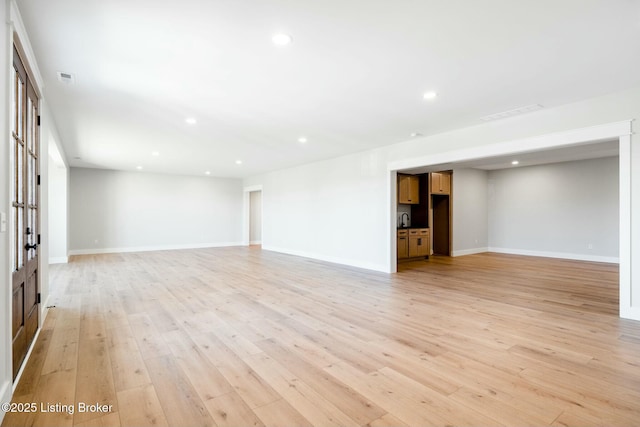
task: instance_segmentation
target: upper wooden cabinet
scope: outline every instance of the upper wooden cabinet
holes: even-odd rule
[[[444,194],[448,195],[451,191],[451,175],[446,172],[432,172],[431,175],[431,194]]]
[[[419,204],[419,177],[411,175],[398,175],[398,203],[403,204]]]

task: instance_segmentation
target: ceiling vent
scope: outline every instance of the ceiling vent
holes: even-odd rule
[[[60,82],[67,84],[74,84],[75,82],[75,76],[72,74],[58,71],[57,73],[57,77]]]
[[[514,109],[502,112],[489,115],[481,118],[481,120],[486,121],[490,121],[502,119],[510,117],[517,115],[528,113],[545,108],[539,104],[533,104],[527,106],[521,107]]]

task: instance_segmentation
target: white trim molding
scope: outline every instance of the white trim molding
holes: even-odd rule
[[[30,77],[34,80],[36,91],[41,99],[44,88],[44,82],[38,67],[35,55],[32,49],[30,41],[18,8],[15,0],[10,0],[10,24],[18,39],[16,43],[20,46],[21,53],[27,57],[22,59],[26,61],[25,67],[28,68]],[[14,42],[16,41],[14,37]]]
[[[264,250],[302,257],[311,259],[312,260],[316,260],[338,264],[344,267],[352,267],[376,271],[386,273],[388,273],[387,266],[383,265],[352,260],[344,258],[329,256],[311,252],[291,250],[287,249],[270,246],[263,246],[261,250]]]
[[[595,256],[581,254],[561,252],[542,251],[507,248],[489,247],[487,252],[493,252],[497,253],[518,255],[562,259],[606,263],[619,264],[620,259],[615,257]]]
[[[475,254],[489,252],[489,248],[485,247],[480,247],[482,248],[474,248],[463,250],[456,250],[452,251],[452,257],[462,256]]]
[[[626,135],[619,138],[619,221],[620,232],[619,243],[620,266],[619,271],[620,283],[619,302],[621,317],[634,318],[640,321],[640,313],[634,317],[631,309],[632,305],[632,282],[631,223],[632,219],[631,208],[631,136]]]
[[[144,252],[171,250],[199,249],[210,248],[228,247],[239,246],[243,246],[242,242],[223,242],[219,243],[205,243],[189,244],[167,245],[148,246],[136,247],[107,248],[85,249],[70,250],[69,255],[85,255],[102,254],[121,253]]]
[[[389,163],[387,169],[391,171],[448,163],[480,159],[511,154],[516,154],[547,149],[580,145],[618,138],[632,133],[632,119],[618,122],[592,126],[573,130],[508,141],[492,144],[440,153],[426,156],[402,160]]]
[[[64,256],[66,257],[50,257],[49,259],[49,263],[50,265],[55,264],[64,264],[68,263],[68,256]]]

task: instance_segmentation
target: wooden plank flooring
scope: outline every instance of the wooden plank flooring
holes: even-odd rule
[[[249,248],[209,249],[74,257],[69,264],[52,266],[51,309],[14,396],[14,402],[73,405],[75,412],[6,413],[2,426],[312,426],[419,426],[436,425],[502,426],[636,425],[640,419],[640,323],[618,318],[618,270],[616,265],[493,254],[483,254],[402,264],[399,274],[387,275]],[[110,405],[107,413],[77,411],[81,403]]]

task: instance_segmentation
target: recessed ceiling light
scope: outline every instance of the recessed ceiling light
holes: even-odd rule
[[[212,173],[209,171],[205,171],[205,175],[209,175]]]
[[[197,123],[197,120],[195,118],[191,117],[188,118],[187,119],[186,117],[185,122],[188,124],[192,125]]]
[[[143,168],[143,166],[136,166],[137,171],[138,170],[142,170]]]
[[[513,165],[518,165],[519,163],[519,161],[517,160],[515,160],[510,163]]]
[[[242,160],[237,160],[234,162],[238,165],[241,165],[242,164]]]
[[[437,93],[434,91],[428,91],[423,94],[423,98],[427,100],[431,100],[436,98],[437,97]]]
[[[300,137],[298,140],[298,142],[302,143],[306,143],[308,141],[306,137]]]
[[[157,151],[154,151],[150,154],[152,154],[152,156],[156,157],[160,155],[161,154]]]
[[[418,132],[414,132],[409,135],[412,137],[419,137],[424,135]]]
[[[291,44],[293,38],[289,35],[284,33],[279,33],[272,36],[272,42],[277,45],[280,46],[285,46]]]

